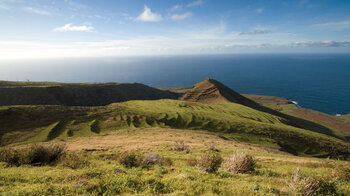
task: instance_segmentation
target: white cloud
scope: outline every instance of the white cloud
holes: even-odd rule
[[[240,33],[239,35],[261,35],[271,33],[271,32],[267,30],[263,30],[258,29],[251,31],[245,31]]]
[[[151,36],[143,35],[128,37],[123,39],[119,39],[91,42],[52,42],[48,43],[40,42],[26,42],[20,41],[0,40],[0,60],[5,59],[47,58],[74,57],[95,57],[118,56],[157,55],[198,54],[245,53],[273,52],[271,53],[282,52],[287,52],[318,51],[327,52],[338,51],[342,52],[350,47],[350,41],[314,41],[308,40],[302,41],[297,37],[292,36],[289,34],[276,32],[267,34],[263,36],[240,36],[240,32],[234,32],[229,30],[224,22],[220,22],[212,26],[203,26],[189,30],[179,30],[169,35],[157,36]],[[247,34],[256,34],[263,33],[254,30]],[[74,26],[70,25],[64,29],[70,29]]]
[[[199,0],[192,2],[187,5],[187,7],[189,7],[200,6],[204,4],[203,0]]]
[[[305,41],[307,42],[295,42],[291,44],[291,46],[296,47],[350,47],[350,41],[315,41],[311,42]]]
[[[171,10],[172,12],[178,10],[182,8],[182,6],[180,5],[175,5],[171,8],[170,12]]]
[[[144,11],[135,19],[139,21],[150,22],[157,22],[162,20],[163,19],[161,15],[156,13],[153,13],[150,8],[148,8],[145,4],[144,9]]]
[[[23,9],[28,12],[30,12],[36,14],[49,16],[53,14],[47,11],[32,7],[24,7]]]
[[[350,27],[350,20],[344,20],[344,21],[328,22],[326,23],[314,24],[313,27],[321,28],[329,30],[340,30],[349,29]]]
[[[73,26],[72,23],[68,23],[70,24],[67,24],[61,27],[54,28],[53,30],[54,32],[58,32],[75,31],[88,32],[92,32],[94,29],[95,28],[89,25]]]
[[[265,10],[263,8],[259,8],[257,9],[256,10],[257,13],[261,13]]]
[[[191,12],[187,12],[183,14],[174,14],[170,17],[174,20],[183,20],[191,16],[193,14]]]

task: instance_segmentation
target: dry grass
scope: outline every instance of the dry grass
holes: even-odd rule
[[[200,170],[207,173],[215,173],[220,167],[223,159],[219,153],[205,153],[207,154],[203,154],[198,160],[197,165],[199,169]]]
[[[236,153],[231,157],[225,160],[223,164],[223,168],[232,173],[236,174],[240,173],[244,173],[255,170],[254,169],[256,164],[256,162],[252,157],[252,156],[244,154],[245,153]]]
[[[189,149],[187,145],[185,145],[184,141],[176,141],[172,149],[172,150],[177,151],[186,151],[188,154],[190,150]]]

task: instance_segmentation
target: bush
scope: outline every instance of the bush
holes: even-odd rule
[[[149,154],[145,154],[143,159],[142,163],[144,166],[148,166],[160,163],[161,161],[161,156],[157,153],[147,153]]]
[[[22,159],[22,157],[19,152],[16,149],[5,147],[0,150],[0,161],[3,162],[7,163],[8,166],[20,166],[22,162],[21,157]]]
[[[198,161],[198,166],[199,170],[204,171],[202,172],[212,173],[216,172],[219,168],[220,167],[222,162],[222,158],[219,153],[210,153],[202,155]]]
[[[35,144],[30,147],[29,148],[25,154],[24,163],[30,164],[33,165],[43,165],[51,163],[59,159],[62,154],[64,153],[65,149],[65,145],[61,144],[41,145]]]
[[[72,130],[68,130],[67,132],[67,136],[70,137],[72,137],[74,134]]]
[[[177,151],[186,151],[188,154],[189,150],[189,149],[187,145],[185,145],[183,141],[176,141],[172,149],[172,150]]]
[[[350,163],[347,163],[349,164],[337,166],[334,171],[333,174],[333,176],[350,182]]]
[[[337,195],[336,185],[332,182],[322,179],[315,179],[311,177],[305,177],[301,174],[301,170],[298,168],[296,172],[291,176],[291,182],[289,186],[292,192],[297,195],[303,195],[307,196],[318,195]]]
[[[34,144],[29,147],[17,149],[13,148],[3,148],[1,151],[0,157],[0,161],[6,162],[9,166],[19,166],[23,164],[38,165],[43,165],[52,163],[59,159],[62,154],[64,153],[65,149],[65,145],[59,144],[44,145],[40,144]]]
[[[223,168],[232,173],[236,174],[240,173],[244,173],[255,170],[254,169],[256,164],[256,161],[249,155],[247,155],[243,153],[236,153],[231,157],[225,160],[223,164]]]
[[[100,133],[99,121],[97,119],[93,121],[90,127],[90,130],[95,133]]]
[[[126,152],[122,153],[119,157],[119,163],[123,165],[128,168],[134,167],[138,167],[139,166],[141,161],[139,160],[141,160],[140,155],[134,152]]]
[[[60,159],[60,163],[61,162],[63,166],[68,167],[72,169],[75,169],[82,168],[89,165],[89,163],[88,159],[81,154],[76,153],[74,152],[70,152],[72,153],[67,153],[63,155]]]

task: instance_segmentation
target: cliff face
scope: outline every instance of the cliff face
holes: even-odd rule
[[[111,103],[132,100],[154,100],[167,98],[172,99],[177,99],[179,95],[172,92],[159,90],[142,84],[133,84],[91,84],[87,85],[81,84],[59,85],[53,86],[31,86],[27,87],[19,86],[6,86],[0,87],[0,106],[11,105],[56,105],[79,106],[98,106],[107,105]]]

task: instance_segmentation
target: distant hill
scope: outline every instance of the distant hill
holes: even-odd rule
[[[0,106],[13,105],[55,105],[78,106],[101,106],[116,102],[121,102],[131,100],[154,100],[167,98],[172,99],[177,99],[180,94],[173,92],[161,90],[137,83],[129,84],[107,83],[95,84],[91,83],[71,84],[63,83],[35,82],[8,82],[4,81],[0,83]]]
[[[222,84],[214,79],[206,78],[206,79],[194,85],[192,89],[188,90],[180,99],[183,100],[210,104],[215,103],[227,103],[231,102],[241,104],[250,107],[256,107],[258,104],[251,100],[243,96]]]

